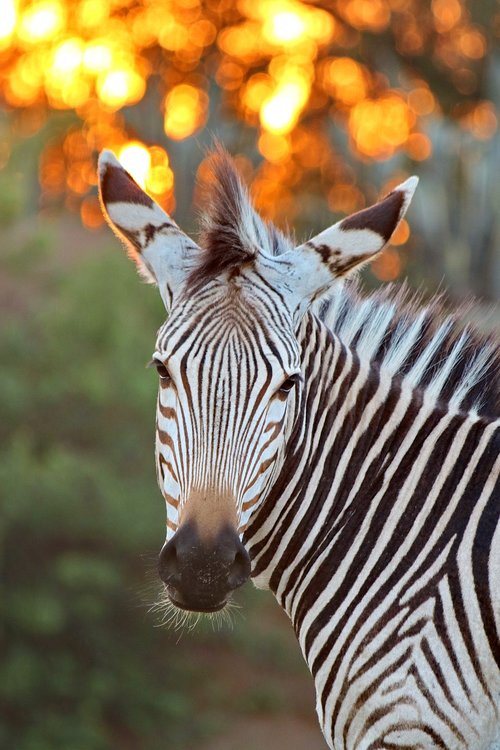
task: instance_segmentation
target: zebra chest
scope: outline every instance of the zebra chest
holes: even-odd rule
[[[349,632],[344,629],[335,640],[326,640],[320,650],[312,648],[307,657],[314,675],[317,695],[317,712],[328,745],[334,750],[379,750],[397,748],[432,750],[500,750],[500,684],[497,673],[488,675],[484,683],[473,665],[466,664],[466,645],[459,643],[460,633],[452,634],[452,644],[439,628],[438,601],[428,599],[412,610],[407,607],[394,608],[383,617],[372,617]]]

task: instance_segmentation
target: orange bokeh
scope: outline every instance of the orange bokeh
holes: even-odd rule
[[[388,247],[383,253],[374,260],[370,267],[371,271],[380,281],[387,282],[393,281],[400,276],[402,269],[402,261],[398,252]]]
[[[408,140],[415,121],[415,116],[402,96],[396,93],[389,93],[375,99],[367,98],[356,104],[351,110],[348,123],[349,132],[357,148],[361,154],[374,159],[386,159],[399,147],[403,146]]]
[[[171,89],[165,100],[165,107],[164,128],[166,135],[176,140],[181,140],[190,136],[205,124],[208,111],[208,96],[205,92],[194,86],[187,84],[181,84]]]
[[[478,65],[488,53],[489,31],[473,21],[465,0],[433,0],[429,5],[417,0],[347,0],[322,7],[300,0],[168,0],[0,0],[0,95],[15,114],[15,131],[22,137],[35,133],[51,110],[72,110],[79,120],[46,146],[39,163],[43,202],[65,194],[69,205],[79,206],[83,223],[92,228],[99,226],[95,195],[95,158],[101,148],[113,148],[137,181],[171,211],[174,206],[174,177],[162,138],[178,141],[193,137],[213,115],[216,121],[228,113],[257,130],[256,145],[265,162],[251,173],[254,195],[267,216],[291,219],[298,209],[295,191],[310,177],[321,184],[330,210],[341,213],[361,208],[365,200],[346,157],[333,147],[332,126],[347,133],[346,146],[353,157],[363,161],[388,159],[399,152],[415,162],[429,159],[433,153],[425,118],[442,116],[438,97],[411,68],[389,80],[360,57],[362,35],[393,34],[395,52],[403,58],[429,54],[457,90],[466,97],[478,89]],[[498,129],[498,115],[491,101],[473,99],[455,115],[465,131],[478,140],[491,139]],[[163,131],[146,144],[127,124],[127,107],[141,107],[147,94],[163,111]],[[386,277],[394,273],[395,262],[389,254],[382,263]],[[2,147],[0,165],[6,165],[11,151],[10,142]]]

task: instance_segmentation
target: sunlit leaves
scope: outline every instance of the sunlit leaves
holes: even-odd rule
[[[143,100],[156,103],[167,140],[180,141],[199,133],[213,115],[216,121],[229,115],[257,132],[255,142],[265,162],[248,175],[257,201],[269,217],[288,214],[290,222],[297,209],[294,193],[311,172],[318,172],[331,209],[338,212],[357,209],[365,200],[331,133],[340,131],[355,160],[386,160],[398,152],[417,162],[432,156],[432,145],[426,131],[426,118],[440,117],[445,108],[477,139],[490,139],[497,130],[497,113],[481,90],[482,62],[489,51],[487,30],[472,21],[470,5],[464,0],[337,0],[322,7],[300,0],[205,0],[35,0],[0,0],[0,92],[9,107],[18,111],[24,134],[31,134],[43,121],[43,113],[52,110],[73,110],[82,124],[72,128],[56,143],[48,143],[39,167],[44,199],[66,192],[66,204],[79,208],[83,222],[92,228],[100,223],[95,197],[88,195],[95,184],[95,154],[103,147],[115,149],[137,180],[170,210],[174,208],[174,179],[166,149],[143,142],[145,134],[122,109],[142,106]],[[441,94],[431,87],[432,71],[441,79]],[[150,138],[160,140],[160,134],[153,129]]]

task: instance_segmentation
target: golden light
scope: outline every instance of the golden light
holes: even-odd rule
[[[88,185],[81,172],[78,163],[73,163],[69,165],[66,177],[66,184],[70,191],[78,196],[83,196],[88,190]]]
[[[188,30],[184,25],[176,21],[175,17],[171,16],[165,26],[163,26],[159,33],[158,39],[161,46],[167,49],[174,51],[181,50],[188,42],[189,35]]]
[[[259,57],[262,51],[261,47],[262,43],[260,36],[260,29],[257,24],[249,22],[221,30],[217,40],[218,45],[222,51],[231,56],[245,62],[250,62]]]
[[[151,156],[147,148],[143,144],[138,141],[132,141],[121,148],[118,154],[118,159],[123,166],[143,189],[146,189],[146,184],[151,162]]]
[[[81,75],[81,70],[84,47],[84,41],[77,37],[73,37],[64,40],[55,45],[51,53],[47,53],[47,61],[40,64],[40,69],[43,73],[43,85],[50,105],[55,108],[75,108],[85,103],[91,94],[91,82]],[[36,54],[30,54],[27,58],[36,61]]]
[[[400,223],[392,236],[390,240],[391,245],[401,245],[407,242],[410,235],[410,228],[408,223],[406,219],[402,219]]]
[[[51,69],[57,75],[65,78],[79,68],[82,62],[84,45],[81,39],[74,38],[63,41],[55,47]]]
[[[409,157],[416,161],[422,161],[428,159],[432,153],[432,144],[428,136],[422,133],[412,133],[408,138],[405,148]]]
[[[109,0],[80,0],[76,10],[78,22],[84,27],[89,28],[98,28],[108,19],[110,12],[110,4]]]
[[[172,89],[167,96],[165,102],[164,128],[166,135],[176,140],[181,140],[190,136],[205,123],[208,109],[208,97],[205,92],[189,84],[180,84]]]
[[[300,171],[294,164],[292,160],[287,162],[275,163],[263,162],[254,174],[251,186],[251,194],[257,208],[264,218],[273,220],[280,224],[288,224],[296,216],[298,209],[291,187],[300,176]]]
[[[353,105],[367,96],[368,92],[368,76],[364,67],[352,59],[347,57],[341,57],[330,60],[323,66],[322,73],[323,85],[337,100],[346,105]]]
[[[15,29],[17,20],[16,5],[15,0],[0,0],[0,18],[2,19],[0,25],[0,44],[9,39],[9,38],[13,33]]]
[[[146,180],[146,186],[150,192],[157,194],[162,194],[171,190],[173,186],[173,173],[166,165],[160,165],[151,167],[151,168]]]
[[[41,63],[44,61],[37,55],[30,54],[19,57],[14,64],[7,79],[5,90],[5,97],[8,103],[14,106],[28,106],[36,103],[40,97],[40,92],[43,86],[43,75],[44,67]]]
[[[143,96],[145,92],[146,86],[144,79],[139,73],[132,69],[115,69],[106,73],[98,79],[96,87],[98,95],[101,101],[112,109],[117,109],[127,104],[131,104],[140,100]]]
[[[414,121],[414,116],[405,101],[398,94],[387,94],[377,99],[367,99],[356,104],[351,111],[348,122],[349,131],[358,151],[365,156],[377,159],[383,159],[387,158],[399,147],[406,143],[410,134],[411,127]]]
[[[332,15],[325,10],[308,6],[309,11],[308,20],[308,34],[320,44],[329,44],[337,35],[340,39],[340,26]]]
[[[476,29],[469,29],[471,30],[466,30],[459,36],[459,45],[462,52],[466,57],[477,60],[483,58],[486,52],[486,41],[482,33]]]
[[[275,93],[263,103],[260,112],[260,119],[263,127],[272,133],[277,134],[285,134],[291,131],[295,125],[302,109],[306,102],[309,95],[309,88],[304,80],[300,78],[296,80],[287,82],[278,87]]]
[[[342,6],[342,13],[355,28],[368,30],[372,32],[379,32],[385,29],[389,25],[390,19],[390,8],[386,0],[346,0]]]
[[[109,68],[112,62],[112,52],[109,46],[104,42],[93,42],[86,45],[83,55],[83,65],[86,70],[93,74],[97,74]]]
[[[104,221],[101,207],[98,200],[95,196],[89,196],[82,201],[80,208],[80,216],[83,224],[90,229],[98,229],[103,225]]]
[[[47,144],[39,164],[43,195],[67,194],[71,205],[81,206],[81,219],[88,227],[97,226],[96,204],[88,196],[95,182],[95,155],[103,147],[113,148],[142,186],[171,209],[174,204],[174,178],[166,151],[159,146],[147,146],[128,131],[127,121],[140,128],[140,120],[121,110],[142,100],[148,87],[155,91],[158,81],[164,92],[164,133],[176,141],[190,137],[205,125],[212,102],[216,123],[227,112],[255,130],[255,142],[265,162],[251,174],[260,206],[276,219],[297,211],[296,187],[310,175],[321,181],[330,209],[340,213],[362,207],[365,198],[356,184],[356,173],[331,129],[347,131],[350,152],[363,161],[390,159],[397,151],[408,159],[419,161],[431,158],[432,146],[423,117],[440,116],[447,103],[431,90],[426,65],[420,75],[393,67],[391,81],[370,65],[361,41],[388,28],[400,57],[425,55],[462,97],[470,97],[469,109],[461,108],[454,116],[476,140],[491,138],[498,128],[498,114],[492,102],[477,100],[483,59],[488,52],[489,30],[474,21],[466,0],[346,0],[322,7],[307,0],[135,0],[0,0],[0,94],[19,121],[34,112],[32,131],[40,127],[51,110],[73,110],[80,123],[62,133],[57,147]],[[385,275],[393,273],[396,261],[389,255],[382,263]],[[210,103],[207,91],[214,91],[219,90]]]
[[[217,34],[217,30],[213,22],[207,19],[201,19],[190,25],[189,34],[191,41],[199,47],[204,47],[210,45],[215,39]]]
[[[332,157],[331,143],[328,136],[324,133],[319,132],[317,129],[311,130],[305,127],[296,127],[289,139],[292,143],[292,149],[295,163],[306,170],[313,169],[317,169],[327,165],[330,161]]]
[[[373,274],[381,281],[387,282],[394,281],[401,274],[402,268],[402,263],[401,258],[398,252],[390,248],[386,248],[383,253],[374,260],[370,267]]]
[[[259,111],[264,101],[270,97],[272,92],[273,84],[271,77],[265,73],[257,73],[250,78],[241,92],[241,98],[244,106],[255,112]]]
[[[162,200],[163,203],[168,202],[168,210],[173,210],[174,204],[173,190],[174,184],[174,176],[169,164],[169,160],[168,155],[164,149],[159,146],[150,146],[149,151],[151,158],[151,164],[149,172],[146,179],[146,187],[148,192],[153,194]]]
[[[55,0],[48,0],[32,4],[32,6],[24,10],[18,30],[19,37],[23,40],[28,42],[35,43],[54,37],[63,27],[65,22],[65,12],[61,4]]]
[[[462,14],[462,6],[459,0],[432,0],[431,9],[434,16],[434,23],[437,30],[441,33],[450,31],[461,20]]]
[[[329,12],[297,0],[240,0],[239,6],[246,16],[259,24],[256,30],[258,38],[258,44],[261,49],[263,40],[274,46],[294,45],[307,39],[314,40],[321,44],[331,41],[335,31],[336,22]],[[251,22],[239,27],[240,29],[245,28],[249,31],[252,27]]]
[[[276,135],[272,133],[265,132],[259,137],[258,144],[258,148],[260,152],[268,161],[277,163],[286,159],[290,156],[291,148],[290,142],[286,136],[280,135]]]
[[[245,72],[243,67],[229,60],[223,60],[217,70],[215,76],[217,84],[222,88],[226,90],[235,90],[241,88]]]
[[[282,44],[295,41],[303,36],[306,31],[306,24],[304,19],[297,11],[289,10],[283,10],[272,14],[268,17],[263,26],[263,35],[271,42]]]

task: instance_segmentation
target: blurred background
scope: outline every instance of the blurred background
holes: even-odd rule
[[[216,135],[234,156],[262,215],[303,237],[370,203],[407,175],[417,173],[422,181],[409,214],[389,248],[365,275],[366,286],[406,278],[429,293],[447,286],[452,301],[474,293],[491,329],[498,320],[490,308],[500,295],[500,145],[497,108],[500,100],[500,5],[492,0],[330,0],[322,3],[293,0],[38,0],[0,0],[0,485],[1,607],[0,745],[18,750],[189,750],[250,750],[262,746],[295,750],[324,748],[314,713],[313,688],[290,627],[271,596],[247,586],[239,595],[233,628],[213,629],[209,623],[183,634],[164,629],[159,616],[147,611],[157,596],[156,557],[164,538],[164,506],[155,482],[153,449],[156,373],[144,370],[165,312],[155,291],[141,284],[103,221],[97,199],[95,165],[100,148],[112,148],[135,179],[189,231],[195,229],[196,179],[205,175],[206,150]]]

